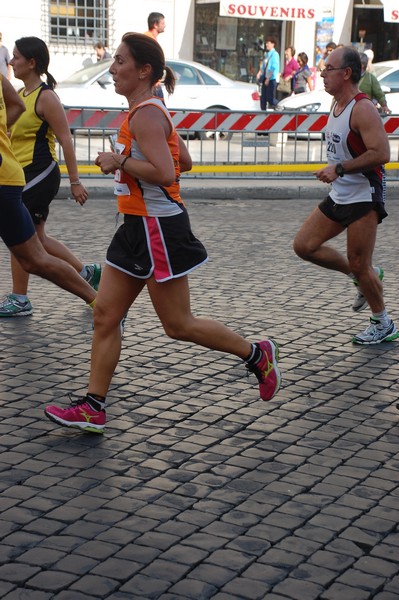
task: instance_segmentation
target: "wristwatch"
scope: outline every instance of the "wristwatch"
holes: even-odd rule
[[[335,168],[335,170],[336,174],[340,177],[343,177],[345,173],[343,165],[340,163],[338,163]]]

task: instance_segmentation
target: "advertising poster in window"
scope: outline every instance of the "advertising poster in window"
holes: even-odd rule
[[[236,50],[237,30],[237,18],[222,17],[218,17],[217,22],[216,50]]]
[[[324,16],[321,21],[317,23],[316,28],[316,50],[315,63],[316,68],[320,60],[324,55],[326,45],[333,40],[334,26],[334,17],[330,16]]]

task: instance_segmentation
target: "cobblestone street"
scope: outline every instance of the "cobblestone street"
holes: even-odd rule
[[[254,342],[271,335],[279,344],[283,383],[279,393],[269,404],[259,400],[257,381],[237,358],[166,338],[145,292],[128,314],[121,358],[107,403],[108,425],[103,437],[59,427],[45,418],[43,408],[54,401],[67,405],[69,393],[86,393],[92,331],[91,312],[81,300],[38,278],[31,277],[30,294],[33,316],[0,321],[1,350],[0,389],[0,598],[8,600],[158,600],[399,600],[399,410],[399,342],[370,347],[353,346],[350,338],[368,325],[369,311],[357,314],[350,309],[356,289],[345,276],[304,263],[292,252],[292,238],[317,200],[208,199],[187,200],[193,229],[207,248],[211,261],[190,276],[194,314],[219,319]],[[47,232],[64,242],[85,262],[102,262],[115,227],[115,202],[92,196],[83,209],[61,198],[54,202]],[[399,327],[398,283],[399,279],[398,248],[399,206],[393,198],[387,205],[389,216],[380,227],[374,262],[385,269],[384,289],[387,308]],[[11,292],[7,250],[1,244],[0,293]],[[333,241],[334,246],[345,249],[344,237]]]

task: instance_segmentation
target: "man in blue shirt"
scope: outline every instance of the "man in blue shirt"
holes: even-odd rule
[[[261,97],[260,101],[261,109],[266,111],[267,107],[274,109],[277,104],[276,95],[277,81],[277,77],[281,70],[280,67],[280,58],[279,54],[275,49],[276,40],[271,37],[267,38],[265,46],[266,50],[266,54],[264,59],[262,62],[258,75],[258,81],[261,87]]]

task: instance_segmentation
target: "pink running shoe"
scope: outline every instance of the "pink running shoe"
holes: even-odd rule
[[[259,382],[260,396],[262,400],[267,401],[271,400],[280,388],[281,378],[280,371],[278,367],[279,350],[277,344],[274,340],[271,339],[262,341],[257,344],[263,353],[263,356],[259,362],[253,366],[246,365],[247,369],[251,372],[255,374]]]
[[[105,410],[97,411],[93,410],[86,401],[86,398],[81,398],[77,400],[71,400],[71,406],[65,409],[55,406],[47,406],[44,411],[46,416],[51,420],[60,425],[77,428],[86,432],[102,434],[105,426],[106,418]]]

